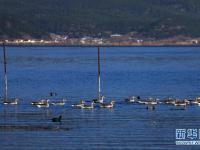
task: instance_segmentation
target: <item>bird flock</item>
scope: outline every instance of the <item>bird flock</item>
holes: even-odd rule
[[[186,99],[182,100],[171,98],[166,98],[162,100],[154,98],[151,98],[143,99],[139,96],[131,96],[128,98],[124,99],[124,102],[128,104],[140,104],[146,106],[146,109],[155,110],[155,106],[159,104],[174,105],[175,107],[179,107],[182,106],[185,110],[188,105],[196,105],[200,106],[200,97],[197,97],[193,99]],[[105,102],[104,99],[105,98],[104,96],[100,96],[100,97],[91,101],[88,101],[80,100],[80,102],[76,104],[72,104],[71,106],[72,108],[87,109],[94,109],[95,107],[102,108],[106,108],[111,109],[114,107],[115,103],[115,101],[113,100],[109,102]],[[66,104],[67,100],[64,99],[59,101],[52,101],[48,99],[42,99],[40,100],[31,102],[31,105],[35,106],[39,108],[47,108],[51,106],[49,105],[58,106],[63,106]],[[9,99],[11,100],[4,101],[3,104],[6,105],[17,105],[19,100],[17,99]],[[60,122],[61,124],[62,116],[63,115],[60,115],[60,116],[52,118],[52,122]],[[53,96],[55,95],[50,95]]]
[[[189,105],[196,105],[200,106],[200,97],[197,97],[193,99],[186,99],[182,100],[173,98],[166,98],[162,100],[154,98],[151,98],[143,99],[139,96],[131,96],[128,98],[124,99],[124,102],[127,103],[135,103],[142,104],[148,107],[146,108],[149,109],[155,109],[155,106],[159,104],[165,104],[177,106],[183,106],[185,107]],[[96,107],[94,106],[97,106],[101,108],[113,108],[115,104],[115,101],[113,100],[109,102],[105,102],[104,98],[106,97],[102,96],[101,96],[96,99],[91,100],[93,101],[88,101],[80,100],[80,102],[76,104],[71,105],[71,107],[75,108],[86,109],[92,109]],[[36,106],[39,108],[47,108],[51,106],[49,105],[59,106],[63,106],[66,104],[67,100],[65,99],[57,101],[52,101],[48,99],[42,99],[40,100],[31,102],[31,105]],[[17,99],[11,99],[3,102],[4,105],[17,105],[19,100]]]

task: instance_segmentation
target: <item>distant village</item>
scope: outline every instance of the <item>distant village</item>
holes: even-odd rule
[[[178,36],[171,38],[161,39],[149,38],[145,38],[141,36],[133,36],[135,35],[130,33],[125,35],[119,34],[112,34],[108,37],[104,38],[101,38],[86,36],[79,38],[72,38],[66,35],[51,34],[49,39],[36,39],[30,38],[16,39],[4,40],[0,40],[0,44],[5,43],[8,45],[21,46],[19,45],[26,46],[33,45],[50,46],[98,46],[96,45],[103,46],[165,46],[170,45],[174,46],[178,45],[183,46],[196,45],[200,45],[200,38],[194,38],[183,36]]]

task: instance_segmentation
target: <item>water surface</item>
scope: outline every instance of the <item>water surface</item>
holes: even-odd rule
[[[175,129],[184,128],[199,128],[200,124],[200,107],[196,106],[191,106],[184,110],[177,110],[172,106],[161,105],[157,106],[155,111],[146,110],[146,106],[134,104],[129,105],[123,102],[124,98],[133,95],[139,95],[142,97],[153,97],[164,98],[169,96],[181,98],[193,98],[200,95],[200,49],[197,47],[139,47],[101,48],[101,69],[102,91],[108,101],[113,99],[117,102],[114,109],[109,110],[96,108],[92,110],[71,109],[70,105],[77,102],[81,99],[90,100],[97,95],[97,48],[63,47],[7,47],[8,67],[9,89],[9,96],[21,98],[20,103],[17,107],[0,105],[0,144],[2,149],[32,149],[138,149],[199,149],[198,146],[187,147],[187,146],[175,146]],[[50,91],[56,91],[58,95],[55,99],[66,98],[68,101],[64,107],[56,107],[52,106],[47,109],[41,109],[31,106],[29,102],[42,98],[49,98]],[[51,122],[51,118],[63,114],[63,120],[62,124]],[[3,64],[0,67],[0,77],[3,77]],[[3,78],[1,78],[0,84],[3,85]],[[0,91],[3,91],[2,86],[0,86]],[[0,61],[2,64],[2,52]]]

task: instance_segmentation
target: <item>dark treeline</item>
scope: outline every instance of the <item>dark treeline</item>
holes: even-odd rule
[[[86,35],[98,37],[107,36],[111,33],[119,33],[123,34],[133,32],[148,37],[164,38],[179,35],[183,35],[195,37],[200,37],[200,0],[0,0],[0,38],[14,38],[30,36],[36,38],[48,38],[49,33],[64,34],[70,35],[72,37],[80,37]]]

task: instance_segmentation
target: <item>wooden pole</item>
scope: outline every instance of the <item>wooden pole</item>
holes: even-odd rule
[[[8,99],[8,90],[7,92],[8,88],[7,73],[7,67],[6,52],[5,43],[3,43],[3,53],[4,67],[4,101],[7,101]]]
[[[101,95],[101,84],[100,71],[100,48],[98,45],[98,97],[100,101]]]

